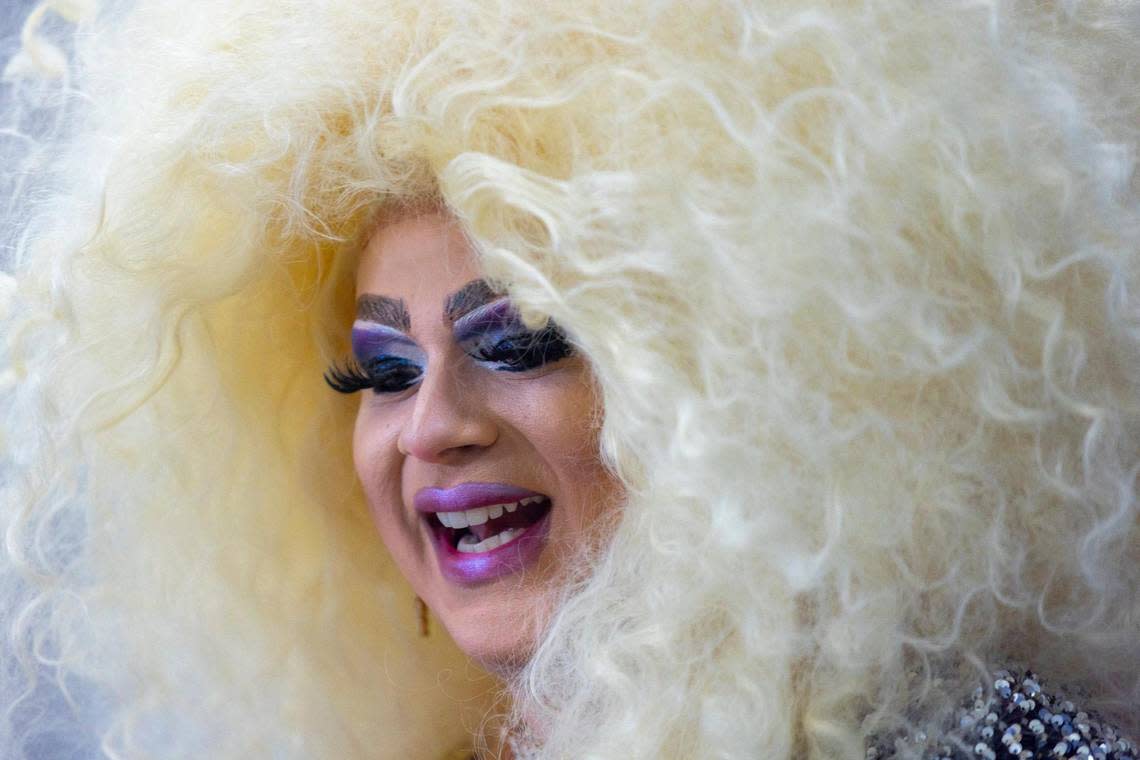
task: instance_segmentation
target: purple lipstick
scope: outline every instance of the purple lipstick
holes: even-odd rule
[[[549,529],[550,498],[544,494],[508,484],[488,483],[463,483],[450,488],[423,488],[413,498],[413,507],[423,515],[432,532],[440,568],[444,576],[455,583],[472,584],[489,581],[521,571],[537,560],[545,545]]]

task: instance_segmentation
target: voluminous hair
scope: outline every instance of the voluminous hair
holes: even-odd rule
[[[1125,2],[533,0],[141,0],[104,7],[54,0],[38,8],[6,73],[4,258],[0,287],[0,602],[3,612],[0,755],[31,758],[62,746],[110,757],[436,757],[478,729],[498,690],[441,636],[419,639],[411,593],[380,546],[350,466],[352,403],[325,388],[321,372],[346,350],[356,252],[377,219],[425,206],[445,208],[469,234],[488,276],[504,284],[525,314],[553,317],[590,360],[606,412],[598,450],[629,494],[609,542],[567,588],[526,669],[508,685],[514,710],[500,721],[522,751],[547,759],[862,757],[867,736],[940,728],[949,708],[994,665],[1025,662],[1049,681],[1069,685],[1135,735],[1140,688],[1140,536],[1137,499],[1140,437],[1140,11]]]

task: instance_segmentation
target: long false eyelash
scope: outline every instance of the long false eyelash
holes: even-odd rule
[[[333,364],[324,375],[326,382],[336,391],[348,394],[369,388],[378,394],[396,393],[404,390],[417,382],[422,374],[422,368],[405,358],[394,356],[381,356],[370,360],[362,367],[354,357],[346,360],[343,367]]]
[[[575,350],[559,327],[551,323],[536,332],[525,332],[510,336],[487,348],[482,348],[474,354],[474,358],[483,361],[504,364],[504,371],[513,372],[521,372],[554,362],[573,354]]]
[[[350,394],[373,387],[374,383],[373,379],[366,374],[355,360],[350,359],[345,362],[343,367],[335,363],[323,374],[323,378],[332,389],[340,393]]]

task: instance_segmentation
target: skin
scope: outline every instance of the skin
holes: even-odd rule
[[[470,357],[456,341],[443,307],[448,297],[481,275],[474,254],[455,221],[435,212],[400,219],[377,229],[363,252],[357,275],[357,295],[380,295],[404,300],[410,320],[406,333],[427,356],[427,367],[418,383],[394,394],[362,390],[354,434],[354,462],[374,520],[385,545],[418,596],[427,603],[463,651],[493,673],[509,674],[526,662],[549,607],[550,590],[581,566],[581,553],[596,540],[605,515],[616,507],[622,493],[599,459],[597,440],[600,409],[586,360],[576,354],[525,372],[502,372]],[[428,522],[413,507],[413,496],[423,487],[448,487],[467,482],[509,483],[548,495],[552,501],[549,539],[538,559],[520,572],[478,584],[460,584],[441,575]]]

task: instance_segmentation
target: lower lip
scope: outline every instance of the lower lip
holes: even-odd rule
[[[443,575],[450,581],[461,584],[472,584],[490,581],[519,572],[537,561],[545,545],[549,532],[550,510],[547,514],[509,543],[485,552],[471,553],[461,552],[450,543],[443,531],[433,531],[438,562]]]

